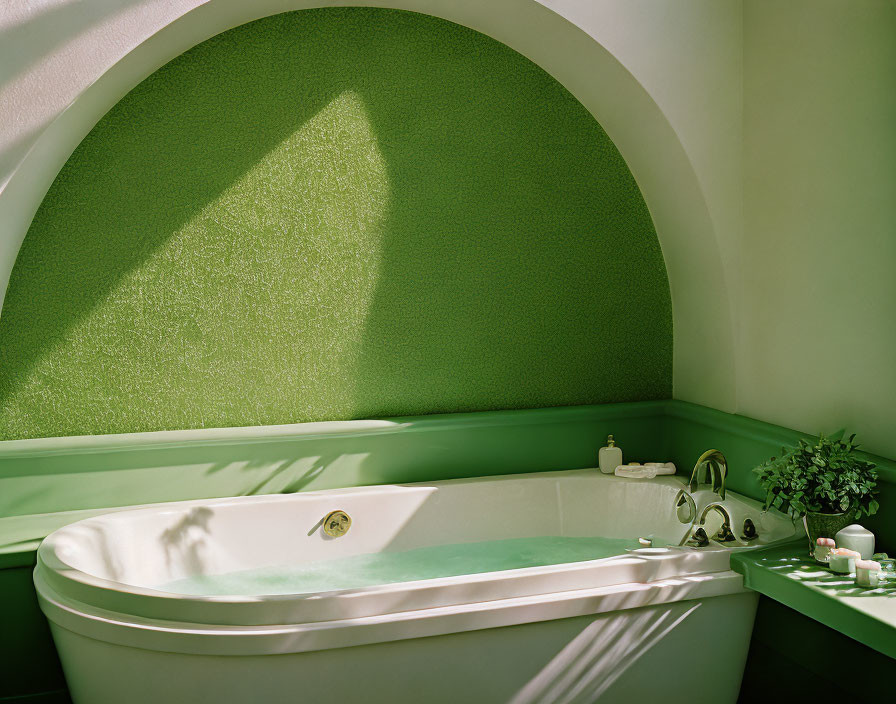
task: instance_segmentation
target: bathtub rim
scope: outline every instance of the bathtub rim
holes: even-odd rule
[[[253,603],[259,600],[278,602],[316,596],[320,594],[347,595],[363,591],[388,591],[391,583],[360,588],[303,594],[299,593],[251,596],[241,595],[186,595],[101,577],[73,566],[60,557],[57,550],[57,540],[68,530],[98,522],[127,520],[128,516],[150,513],[177,514],[192,508],[233,506],[248,503],[281,503],[313,501],[324,496],[335,496],[373,495],[392,492],[396,489],[431,487],[464,483],[485,483],[505,481],[592,477],[600,481],[637,484],[646,482],[676,492],[686,486],[686,480],[678,475],[660,476],[649,480],[601,474],[598,468],[579,469],[469,477],[434,481],[362,486],[282,494],[269,494],[201,499],[135,505],[96,516],[90,516],[61,527],[42,540],[36,554],[36,569],[46,570],[50,576],[47,582],[54,583],[61,594],[66,592],[62,585],[72,586],[77,592],[81,587],[150,598],[201,603]],[[447,583],[462,576],[467,583],[494,574],[509,574],[523,571],[533,575],[557,571],[571,566],[602,562],[626,556],[620,555],[600,559],[473,574],[403,582],[399,584],[407,585]],[[334,498],[334,506],[340,502]]]
[[[140,649],[193,655],[242,656],[299,653],[435,636],[620,611],[673,602],[698,600],[752,591],[744,586],[742,576],[730,570],[665,579],[647,583],[629,583],[567,591],[327,621],[272,625],[242,626],[180,622],[142,618],[101,609],[69,599],[57,593],[35,573],[35,579],[40,607],[53,628],[61,628],[101,642]]]
[[[53,533],[39,546],[34,583],[50,586],[56,594],[93,609],[141,618],[175,622],[249,627],[293,623],[327,622],[352,617],[378,616],[416,610],[580,590],[582,583],[598,588],[631,583],[648,583],[664,579],[729,570],[731,550],[750,550],[768,546],[713,546],[702,548],[670,548],[663,554],[635,551],[600,559],[377,585],[367,587],[304,594],[246,595],[183,595],[96,576],[68,564],[57,553],[56,537],[84,523],[121,521],[142,513],[180,514],[194,507],[219,507],[259,503],[309,502],[332,497],[335,506],[341,497],[385,493],[408,488],[438,488],[444,485],[487,483],[499,481],[533,481],[583,477],[596,481],[626,484],[650,484],[672,495],[686,485],[686,480],[678,475],[639,479],[600,474],[596,469],[584,469],[501,475],[422,482],[330,489],[292,494],[277,494],[148,504],[70,524]],[[711,500],[716,497],[707,489],[693,494]],[[751,504],[759,504],[747,497],[731,496]],[[465,592],[480,588],[472,597]]]

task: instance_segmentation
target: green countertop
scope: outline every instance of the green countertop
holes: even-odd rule
[[[783,546],[733,555],[731,559],[731,568],[744,576],[745,585],[896,660],[896,580],[892,578],[877,588],[861,588],[856,585],[853,576],[834,574],[808,557],[805,541]]]

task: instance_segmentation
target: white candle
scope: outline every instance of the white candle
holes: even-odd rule
[[[838,573],[845,574],[849,574],[855,570],[855,561],[862,558],[859,552],[843,548],[835,548],[830,551],[829,564],[831,570]]]
[[[855,560],[856,580],[857,586],[866,587],[876,587],[879,585],[881,565],[877,562],[869,560],[860,560]]]
[[[835,546],[835,541],[830,538],[824,538],[822,537],[817,539],[814,551],[814,558],[818,563],[827,564],[829,560],[831,551]]]

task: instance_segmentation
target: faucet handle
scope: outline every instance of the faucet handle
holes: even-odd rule
[[[731,528],[731,517],[728,511],[723,504],[716,502],[707,505],[704,509],[699,518],[699,525],[704,526],[709,513],[713,511],[719,513],[722,518],[722,523],[717,532],[712,538],[718,542],[731,542],[737,540]]]
[[[730,527],[729,523],[723,523],[718,532],[714,538],[718,542],[732,542],[736,540],[736,538]]]
[[[758,532],[753,521],[749,518],[746,518],[744,521],[742,534],[741,539],[745,541],[749,541],[754,539],[758,537]]]
[[[693,532],[690,539],[685,544],[692,547],[706,547],[709,543],[709,538],[702,527],[697,527]]]
[[[683,524],[688,523],[693,523],[697,516],[697,511],[696,504],[692,496],[684,490],[680,490],[676,498],[675,505],[677,519]]]

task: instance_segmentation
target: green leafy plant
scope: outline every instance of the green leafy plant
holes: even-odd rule
[[[754,470],[767,494],[765,508],[774,507],[798,517],[810,512],[833,514],[855,510],[855,517],[875,514],[879,503],[875,500],[877,477],[874,464],[859,457],[855,452],[858,446],[854,441],[855,434],[844,440],[842,432],[830,437],[821,436],[814,442],[801,439],[795,448],[782,448],[782,457],[772,458]]]

